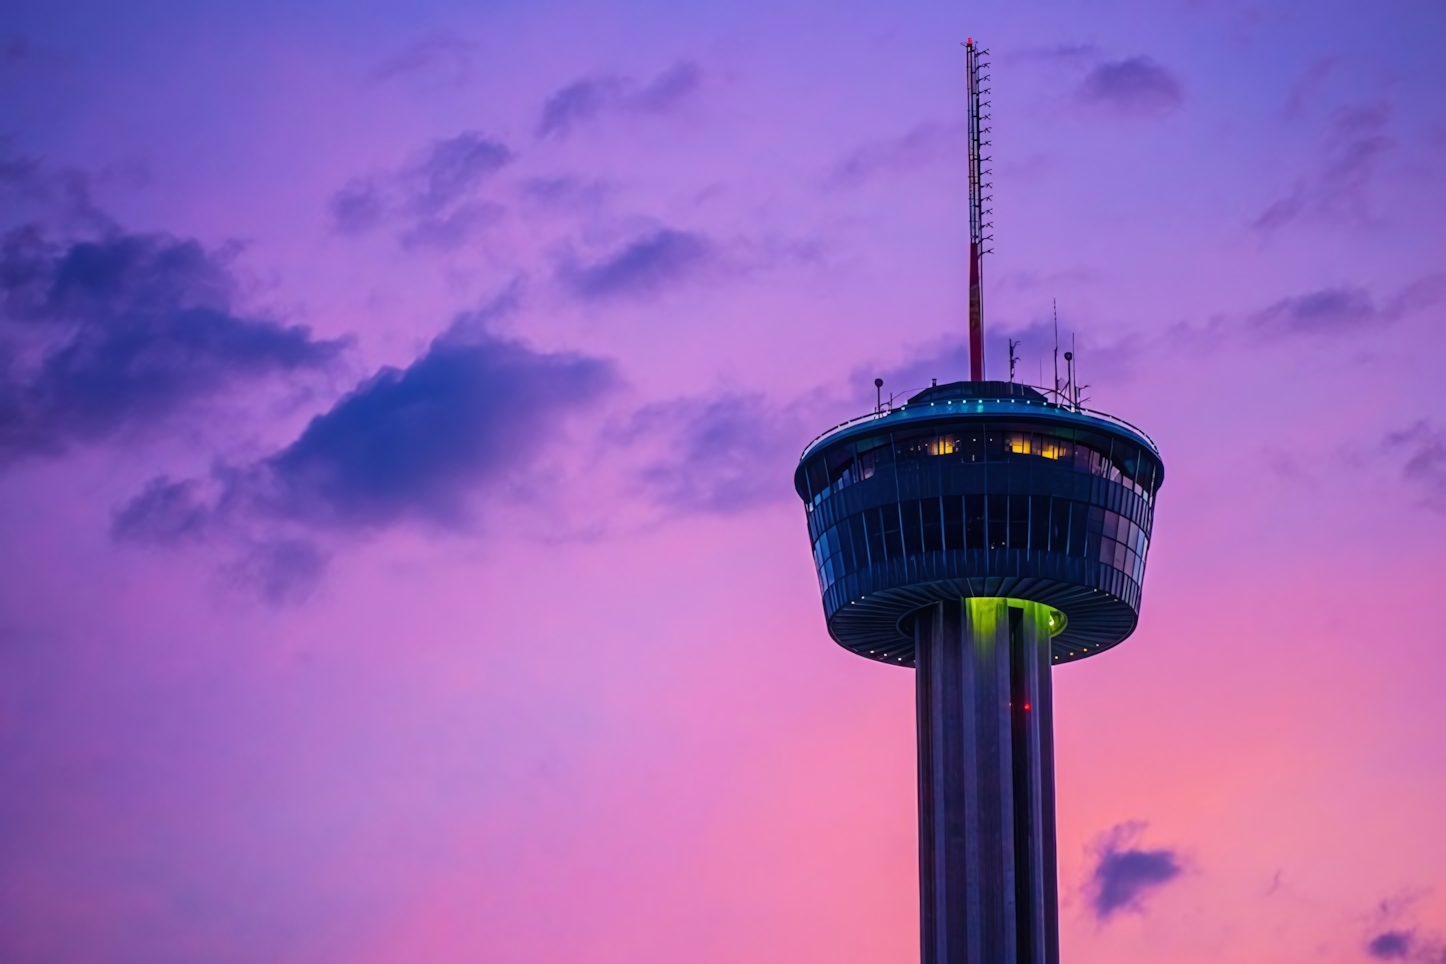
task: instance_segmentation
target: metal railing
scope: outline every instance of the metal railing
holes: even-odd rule
[[[1039,403],[1011,398],[963,399],[950,400],[942,404],[951,405],[957,401],[964,405],[975,401],[999,404],[1018,404],[1049,409],[1059,413],[1085,415],[1123,427],[1146,441],[1157,457],[1160,453],[1157,444],[1146,432],[1128,421],[1113,415],[1084,407],[1075,408],[1046,401]],[[814,438],[804,447],[800,462],[821,441],[850,427],[870,421],[883,419],[909,411],[908,403],[895,408],[890,408],[855,417],[840,423],[824,431]],[[920,403],[915,409],[930,407],[930,403]],[[932,403],[935,407],[941,403]]]

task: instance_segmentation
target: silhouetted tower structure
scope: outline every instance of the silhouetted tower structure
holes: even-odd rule
[[[1074,383],[1047,391],[983,378],[982,298],[977,279],[986,236],[980,51],[972,40],[966,45],[970,87],[970,380],[929,387],[896,408],[880,403],[874,412],[832,428],[804,449],[794,484],[804,501],[829,634],[859,656],[916,670],[922,961],[926,964],[1055,964],[1059,961],[1051,680],[1052,666],[1098,654],[1128,637],[1136,626],[1155,498],[1164,476],[1160,454],[1146,434],[1120,419],[1083,409]]]

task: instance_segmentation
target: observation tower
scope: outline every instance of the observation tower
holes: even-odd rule
[[[966,46],[969,105],[970,265],[970,380],[937,385],[828,430],[806,447],[795,474],[795,488],[804,502],[828,631],[839,644],[860,656],[916,671],[922,961],[926,964],[1056,964],[1059,960],[1051,678],[1053,665],[1094,656],[1129,637],[1137,622],[1155,498],[1164,477],[1159,451],[1143,432],[1122,420],[1082,408],[1070,352],[1067,382],[1045,389],[985,378],[982,331],[982,256],[987,253],[985,53],[971,40]]]

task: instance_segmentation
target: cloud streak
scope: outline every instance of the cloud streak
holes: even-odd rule
[[[333,194],[328,205],[334,231],[356,237],[388,225],[396,227],[398,240],[404,247],[453,249],[465,243],[481,229],[501,219],[505,208],[478,195],[485,183],[515,160],[515,154],[505,143],[476,131],[469,131],[433,142],[418,160],[398,170],[351,181]]]
[[[1370,220],[1370,191],[1382,160],[1395,144],[1387,132],[1391,114],[1388,104],[1380,104],[1338,110],[1334,115],[1327,135],[1319,166],[1297,178],[1290,192],[1267,206],[1252,222],[1253,229],[1267,235],[1296,221],[1309,220],[1335,223],[1360,224]]]
[[[586,301],[600,301],[624,298],[647,298],[698,276],[719,263],[719,255],[715,244],[702,234],[670,228],[659,228],[630,240],[619,248],[594,260],[583,262],[572,256],[562,258],[557,271],[559,280],[574,297]]]
[[[535,131],[538,138],[565,138],[579,127],[595,121],[608,114],[667,114],[692,97],[701,85],[702,73],[696,63],[684,61],[675,64],[642,86],[628,78],[607,74],[576,80],[555,91],[544,103]]]

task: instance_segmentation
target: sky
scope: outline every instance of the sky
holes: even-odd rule
[[[1047,380],[1055,309],[1093,407],[1131,420],[1157,441],[1165,463],[1138,631],[1123,646],[1055,672],[1062,955],[1080,962],[1445,962],[1446,634],[1438,609],[1446,561],[1446,334],[1446,8],[1435,2],[1164,0],[595,2],[10,0],[0,12],[0,882],[0,957],[15,962],[907,962],[919,959],[912,674],[851,656],[827,638],[793,467],[811,437],[872,407],[875,376],[895,395],[968,373],[963,40],[975,36],[992,55],[993,246],[985,264],[986,368],[1003,377],[1007,338],[1021,341],[1021,380]]]

